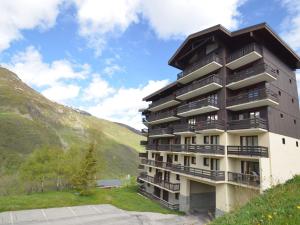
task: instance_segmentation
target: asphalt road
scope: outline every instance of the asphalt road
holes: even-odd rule
[[[122,210],[107,204],[95,205],[81,206],[57,208],[41,209],[6,212],[0,213],[0,225],[103,225],[167,225],[200,225],[205,224],[209,221],[205,217],[197,216],[182,216],[166,214],[142,212],[131,212]]]

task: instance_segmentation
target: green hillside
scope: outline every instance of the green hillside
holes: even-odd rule
[[[61,148],[67,150],[71,148],[85,148],[92,142],[96,142],[100,162],[105,165],[104,169],[99,174],[102,178],[123,176],[129,174],[136,175],[138,162],[138,152],[142,150],[139,144],[143,137],[131,131],[125,127],[109,121],[97,118],[81,112],[50,101],[29,87],[24,83],[13,73],[6,69],[0,67],[0,174],[13,172],[24,159],[34,150],[44,148]]]
[[[252,200],[242,208],[217,219],[210,224],[212,225],[266,225],[264,224],[273,225],[293,225],[300,224],[300,176],[297,176],[292,179],[281,185],[278,185]]]

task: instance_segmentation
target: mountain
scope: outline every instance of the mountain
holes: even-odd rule
[[[141,131],[138,130],[128,125],[122,123],[114,122],[117,124],[126,128],[139,135],[142,135]]]
[[[14,170],[17,165],[21,162],[34,150],[48,147],[53,148],[62,148],[68,151],[71,147],[80,148],[85,148],[92,142],[96,141],[97,150],[99,154],[99,161],[106,165],[99,175],[103,178],[118,177],[129,174],[136,175],[138,162],[138,152],[142,150],[139,144],[143,137],[124,126],[105,120],[96,118],[88,113],[52,102],[28,86],[19,79],[17,75],[6,69],[0,67],[0,171]]]

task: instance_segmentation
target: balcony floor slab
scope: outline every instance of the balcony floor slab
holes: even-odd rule
[[[214,82],[212,83],[188,92],[180,95],[176,97],[181,100],[186,100],[200,95],[214,91],[219,89],[223,86],[217,83]]]
[[[236,69],[240,67],[255,61],[263,57],[262,56],[262,55],[255,51],[253,51],[241,57],[230,62],[226,64],[226,68],[227,67],[232,70]]]
[[[264,99],[253,101],[248,102],[234,105],[226,107],[226,109],[234,111],[238,111],[248,109],[260,107],[265,106],[277,106],[279,103],[269,98],[265,98],[267,99]]]
[[[154,112],[167,108],[174,106],[179,104],[180,102],[176,100],[172,100],[167,102],[166,102],[157,106],[149,108],[148,110]]]
[[[258,134],[268,132],[268,130],[260,128],[251,128],[247,129],[241,129],[231,130],[227,130],[228,133],[235,134],[241,134],[245,135]]]
[[[172,117],[169,117],[161,119],[156,120],[149,122],[149,124],[154,125],[154,124],[158,124],[168,122],[179,120],[179,118],[174,116],[170,116]]]
[[[187,117],[200,114],[211,112],[219,110],[219,108],[214,106],[207,106],[203,107],[195,109],[194,109],[184,112],[176,114],[183,117]]]

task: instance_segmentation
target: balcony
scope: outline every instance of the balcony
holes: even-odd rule
[[[189,103],[178,107],[177,110],[177,115],[184,117],[187,117],[215,111],[219,110],[218,106],[217,101],[213,99],[206,98],[204,99],[192,102]]]
[[[158,124],[168,122],[174,121],[179,119],[176,115],[176,111],[172,110],[169,111],[152,114],[148,117],[149,124],[154,125],[154,124]]]
[[[228,182],[232,182],[238,184],[249,186],[259,187],[260,185],[260,176],[258,175],[242,174],[243,173],[228,172]]]
[[[141,134],[144,136],[148,136],[148,129],[147,128],[143,128],[141,131]]]
[[[214,53],[208,54],[210,55],[205,56],[199,61],[193,64],[183,71],[177,75],[177,79],[179,83],[185,84],[203,76],[215,71],[220,68],[222,67],[222,62],[220,58]]]
[[[228,106],[226,108],[233,111],[238,111],[247,109],[260,107],[265,106],[276,106],[279,104],[277,94],[270,90],[271,89],[262,88],[264,89],[255,90],[244,93],[228,98],[227,103]]]
[[[179,210],[179,204],[173,204],[166,201],[158,197],[153,194],[149,193],[142,189],[139,189],[139,193],[145,196],[146,197],[158,202],[163,206],[172,210]]]
[[[268,64],[264,63],[260,63],[260,64],[252,66],[252,67],[235,72],[233,74],[229,75],[228,83],[226,87],[232,90],[240,89],[241,88],[255,84],[262,82],[271,82],[276,80],[279,72],[278,70],[273,68]]]
[[[180,183],[173,183],[166,181],[163,180],[156,177],[154,177],[147,175],[143,174],[139,176],[139,180],[140,179],[146,182],[151,183],[164,189],[166,189],[173,192],[179,192],[180,188]]]
[[[192,145],[178,144],[160,144],[158,145],[147,145],[147,150],[165,151],[176,152],[182,152],[197,153],[201,153],[206,155],[210,154],[215,155],[223,155],[225,154],[224,147],[223,145],[198,145],[190,144]]]
[[[245,46],[229,55],[229,56],[226,61],[226,67],[231,68],[229,69],[233,70],[262,58],[261,48],[256,44],[254,43],[252,43]]]
[[[169,127],[165,128],[162,128],[150,129],[149,133],[149,137],[155,138],[153,137],[171,137],[176,136],[173,133],[173,129]]]
[[[222,81],[218,75],[214,74],[215,75],[211,75],[198,81],[196,81],[189,85],[180,89],[176,92],[177,98],[178,99],[182,100],[186,100],[200,95],[214,91],[218,89],[222,88]]]
[[[177,124],[173,126],[173,130],[175,135],[189,135],[194,134],[195,129],[195,125],[192,125],[187,123],[185,124]]]
[[[145,166],[140,164],[139,163],[138,169],[140,170],[144,170],[145,168]]]
[[[139,157],[143,158],[147,158],[148,157],[148,153],[146,152],[144,153],[139,153]]]
[[[224,121],[218,120],[211,120],[207,121],[201,121],[197,123],[196,131],[197,133],[210,134],[215,134],[224,132],[225,128],[225,124]]]
[[[257,157],[255,156],[262,157],[268,157],[268,149],[267,147],[259,146],[227,146],[227,153],[228,155],[239,156],[244,156]]]
[[[238,120],[232,120],[228,122],[228,127],[227,129],[229,133],[248,134],[253,134],[258,133],[267,132],[268,128],[268,125],[267,120],[266,120],[262,118],[248,118],[250,119]]]
[[[162,98],[159,99],[159,100],[152,102],[153,103],[149,105],[149,109],[148,110],[153,112],[161,110],[169,107],[174,106],[180,103],[180,101],[176,100],[176,96],[174,95],[169,95],[169,96]]]
[[[224,181],[225,179],[225,173],[224,171],[214,170],[208,170],[179,165],[180,164],[174,164],[166,162],[150,160],[146,159],[142,159],[142,164],[144,164],[169,170],[173,171],[177,173],[180,173],[192,176],[199,177],[211,180],[212,181]]]
[[[140,143],[141,146],[146,146],[148,143],[149,142],[145,140],[141,140]]]

